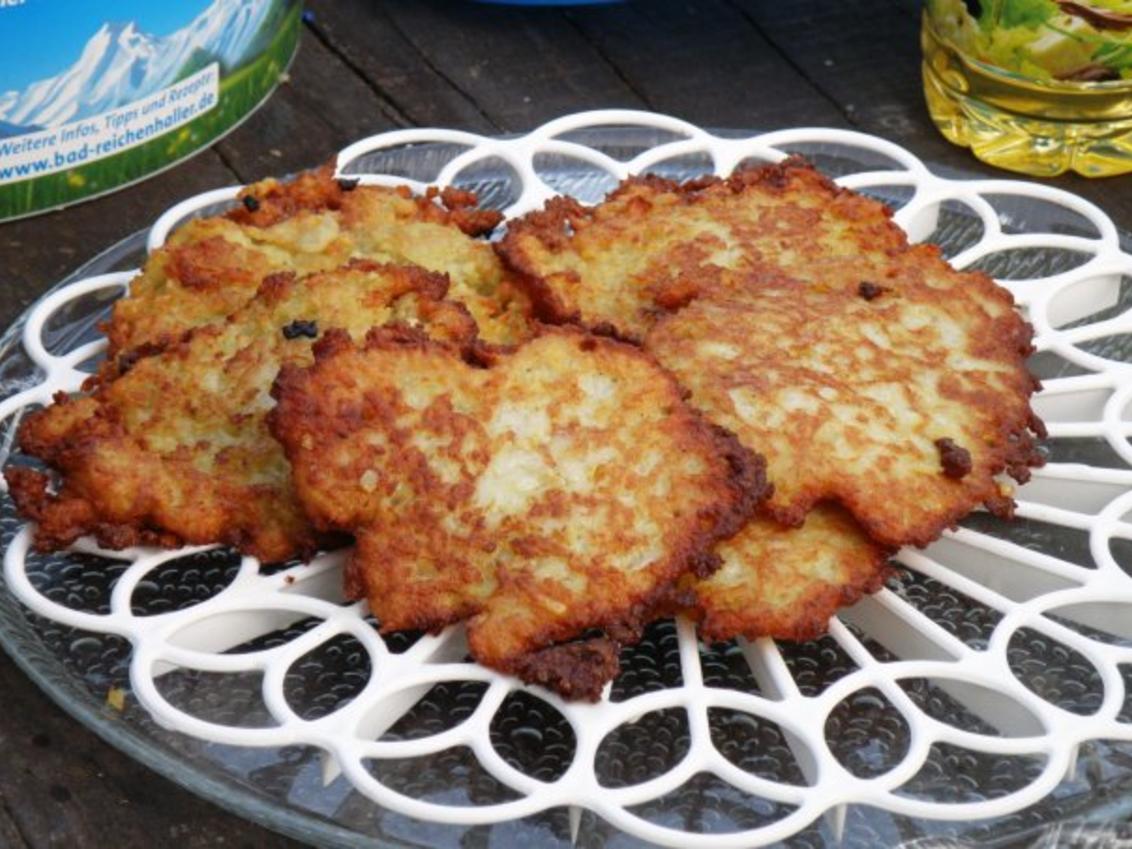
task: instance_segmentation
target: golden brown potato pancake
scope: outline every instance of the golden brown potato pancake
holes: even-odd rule
[[[638,629],[683,573],[706,573],[716,563],[710,547],[739,527],[765,492],[762,461],[685,405],[678,385],[640,349],[573,330],[551,329],[512,352],[493,354],[487,368],[468,364],[454,348],[402,330],[376,329],[361,349],[342,336],[329,336],[315,347],[317,362],[312,368],[284,367],[275,385],[278,406],[271,416],[273,432],[285,447],[300,499],[317,528],[354,533],[357,543],[347,569],[353,591],[366,597],[383,630],[434,629],[467,618],[470,651],[478,661],[579,698],[597,699],[602,683],[616,672],[615,647],[603,640],[562,644],[598,627],[616,640]]]
[[[755,517],[735,536],[718,544],[715,551],[722,559],[722,566],[708,578],[684,581],[691,596],[690,614],[699,621],[700,636],[707,641],[725,641],[741,635],[750,639],[764,637],[800,641],[812,639],[826,632],[829,620],[837,610],[880,588],[890,572],[887,562],[890,552],[872,542],[847,512],[833,505],[818,505],[807,514],[803,526],[794,529],[764,517]]]
[[[514,344],[529,336],[526,299],[508,280],[489,243],[471,237],[489,232],[502,218],[497,212],[475,209],[475,195],[452,189],[415,198],[407,189],[357,185],[334,177],[330,165],[286,182],[267,180],[244,189],[237,208],[221,216],[190,220],[172,234],[165,245],[149,257],[141,273],[131,282],[129,294],[116,303],[106,329],[110,342],[108,377],[114,377],[114,368],[178,340],[189,328],[223,319],[253,297],[263,277],[286,270],[300,275],[337,268],[351,259],[364,258],[384,263],[411,264],[450,275],[450,297],[465,304],[479,325],[482,338],[497,344]]]
[[[735,432],[742,443],[765,454],[774,491],[764,510],[782,522],[798,526],[816,503],[831,500],[843,504],[882,546],[925,545],[981,503],[998,512],[1009,513],[1013,502],[996,477],[1003,471],[1022,481],[1041,460],[1034,438],[1043,431],[1028,403],[1035,384],[1022,362],[1030,334],[1004,300],[999,316],[989,316],[978,302],[948,295],[909,274],[880,292],[853,293],[782,278],[759,278],[736,298],[698,300],[656,323],[644,344],[691,392],[691,402],[713,421]],[[956,275],[930,252],[922,252],[926,275]]]
[[[28,467],[10,466],[6,473],[19,511],[38,522],[35,541],[40,550],[58,549],[84,534],[94,534],[103,546],[118,548],[136,544],[226,543],[268,562],[312,553],[319,540],[296,503],[284,454],[267,430],[266,414],[272,405],[269,389],[282,364],[310,364],[313,339],[331,327],[362,337],[373,326],[392,321],[423,325],[429,333],[463,346],[471,342],[476,329],[465,308],[442,299],[447,279],[419,269],[358,261],[343,269],[297,278],[290,274],[268,276],[255,298],[225,321],[197,328],[183,341],[154,356],[139,359],[127,373],[82,397],[58,397],[55,404],[28,417],[19,433],[21,449],[53,466],[61,479],[55,492],[48,491],[49,477]]]
[[[906,249],[907,239],[882,203],[840,188],[800,159],[791,158],[780,164],[741,170],[726,179],[708,177],[681,184],[651,175],[628,179],[602,203],[589,208],[568,197],[553,198],[544,209],[510,223],[499,250],[530,294],[540,318],[555,323],[574,322],[640,341],[660,310],[682,305],[707,289],[726,284],[733,274],[744,280],[751,272],[775,271],[826,285],[845,285],[855,289],[860,280],[874,279],[888,254]]]

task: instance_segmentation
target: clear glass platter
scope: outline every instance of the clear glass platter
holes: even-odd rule
[[[1018,624],[1036,598],[1073,589],[1074,569],[1104,571],[1099,545],[1132,583],[1132,532],[1124,539],[1122,509],[1104,539],[1090,522],[1048,521],[1058,499],[1058,492],[1078,484],[1111,500],[1132,467],[1116,440],[1124,435],[1081,386],[1049,415],[1071,423],[1095,419],[1105,427],[1056,427],[1046,448],[1053,468],[1103,470],[1036,481],[1034,503],[1045,505],[1008,524],[980,512],[927,554],[911,552],[881,601],[865,602],[839,618],[834,635],[801,645],[693,645],[686,624],[660,622],[622,656],[623,672],[608,695],[611,708],[641,700],[641,713],[616,722],[593,752],[592,775],[626,813],[621,821],[581,799],[514,817],[464,824],[417,818],[378,803],[306,737],[284,745],[240,745],[186,733],[142,706],[130,670],[137,646],[128,635],[80,629],[32,611],[18,600],[7,577],[0,598],[0,644],[58,704],[106,740],[173,781],[246,818],[310,843],[328,846],[466,847],[653,846],[646,823],[688,835],[746,834],[745,846],[774,840],[791,847],[1020,846],[1061,838],[1132,837],[1123,824],[1132,812],[1132,700],[1124,691],[1132,676],[1132,616],[1055,607],[1037,611],[1050,630]],[[454,809],[491,808],[563,781],[577,757],[587,715],[543,693],[469,674],[468,680],[435,680],[408,699],[374,735],[380,741],[428,741],[474,718],[486,729],[490,748],[537,789],[517,792],[466,745],[366,762],[375,779],[402,796]],[[1052,233],[1048,241],[988,252],[972,264],[1005,281],[1058,280],[1058,294],[1044,303],[1055,320],[1031,368],[1050,382],[1123,371],[1132,360],[1132,337],[1118,322],[1132,303],[1132,277],[1116,268],[1070,280],[1082,263],[1072,240],[1096,239],[1097,224],[1077,208],[1006,192],[991,206],[1003,234]],[[948,645],[980,655],[1000,653],[1016,681],[1057,716],[1088,724],[1111,708],[1112,723],[1128,723],[1128,736],[1088,736],[1064,752],[1053,738],[1061,719],[1021,731],[1010,727],[1016,709],[987,703],[976,687],[951,686],[927,675],[885,674],[902,662],[936,662]],[[364,693],[374,670],[372,653],[352,635],[339,633],[290,662],[280,683],[288,705],[307,724],[333,715]],[[779,836],[769,829],[799,806],[745,791],[710,771],[696,770],[676,787],[635,799],[625,789],[649,786],[705,744],[705,730],[716,753],[741,773],[787,787],[819,787],[832,779],[803,754],[818,739],[853,782],[843,800]],[[259,671],[215,672],[169,666],[152,675],[152,685],[175,711],[237,731],[272,726]],[[156,562],[130,592],[127,605],[137,621],[188,610],[219,598],[250,566],[231,552],[211,549]],[[23,572],[32,591],[67,609],[105,616],[114,608],[114,587],[134,562],[81,549],[54,555],[27,554]],[[689,663],[710,693],[759,694],[768,701],[807,704],[859,677],[804,741],[770,717],[712,702],[699,717],[663,696],[692,687]],[[971,203],[946,200],[900,220],[914,235],[939,244],[949,257],[969,258],[987,234],[988,214]],[[416,143],[354,155],[345,171],[430,182],[468,145],[441,141]],[[69,300],[42,326],[44,349],[58,355],[94,341],[116,292],[102,288]],[[553,135],[623,162],[679,137],[671,128],[606,121]],[[595,202],[617,182],[606,170],[552,146],[534,160],[548,188]],[[514,160],[485,155],[454,172],[457,185],[477,191],[485,204],[503,210],[522,198]],[[1031,747],[991,741],[982,751],[934,741],[897,790],[871,797],[869,789],[909,761],[930,719],[991,739],[1051,739]],[[802,152],[832,176],[898,171],[881,151],[819,140],[779,145]],[[1043,765],[1061,757],[1064,768],[1035,799],[993,816],[923,816],[885,800],[926,800],[940,809],[1010,798],[1045,775]],[[40,383],[45,374],[23,347],[26,313],[0,340],[0,397],[11,397]],[[82,279],[138,267],[145,257],[147,232],[112,246],[54,287],[45,298]],[[318,619],[295,615],[215,650],[235,656],[286,646],[318,626]],[[992,545],[963,563],[958,548],[977,537],[1035,552],[1037,565],[1017,578],[985,577],[1006,557]],[[649,170],[671,177],[697,177],[714,167],[708,155],[676,150]],[[922,187],[896,177],[860,187],[901,210]],[[0,532],[11,559],[23,527],[6,495],[0,502]],[[389,657],[411,657],[423,638],[399,634],[385,641]],[[795,690],[774,693],[767,657],[778,657]],[[0,424],[7,454],[20,418],[17,411]],[[919,617],[902,629],[888,620],[909,609]],[[1073,331],[1099,325],[1114,332],[1076,338]],[[260,570],[262,581],[306,566]],[[1101,646],[1105,667],[1077,639]],[[459,639],[439,644],[461,661]],[[719,139],[746,138],[750,133],[718,132]],[[330,581],[318,592],[336,604]],[[485,717],[484,699],[499,699]]]

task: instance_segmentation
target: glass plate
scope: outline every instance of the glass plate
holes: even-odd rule
[[[251,747],[206,740],[164,727],[135,699],[130,676],[132,643],[125,637],[76,629],[31,612],[6,586],[0,597],[0,641],[10,656],[62,707],[113,745],[190,790],[256,822],[306,841],[329,846],[387,845],[401,847],[638,846],[651,844],[588,809],[561,805],[516,819],[460,825],[416,819],[375,804],[308,743]],[[1037,802],[1001,816],[949,821],[883,810],[866,804],[837,805],[786,837],[786,846],[1016,846],[1076,830],[1082,840],[1116,836],[1132,809],[1132,741],[1094,738],[1077,747],[1065,775]],[[760,833],[786,813],[783,804],[742,791],[708,772],[697,772],[675,790],[625,807],[641,821],[693,834]],[[553,783],[566,773],[577,745],[576,727],[546,695],[515,687],[490,715],[490,745],[511,767],[540,782]],[[879,688],[853,688],[816,730],[848,773],[866,782],[901,765],[913,738],[908,721]],[[1035,758],[935,744],[901,791],[910,799],[965,803],[1000,798],[1036,779]],[[675,768],[693,744],[688,712],[670,707],[647,711],[606,736],[594,754],[593,771],[611,791],[638,785]],[[407,796],[457,808],[504,803],[517,795],[485,769],[468,747],[454,747],[419,758],[387,758],[369,766],[382,783]],[[1005,647],[1015,678],[1059,711],[1086,716],[1097,711],[1108,687],[1081,652],[1038,631],[1019,628]],[[854,645],[881,666],[899,661],[875,614],[855,609],[842,618],[841,635],[779,649],[800,699],[820,696],[863,665]],[[726,760],[747,774],[794,786],[812,783],[792,735],[767,718],[719,707],[706,711],[711,742]],[[363,691],[371,671],[368,653],[354,637],[327,640],[288,668],[282,687],[290,706],[306,720],[330,715]],[[254,729],[270,723],[256,674],[171,669],[154,678],[163,698],[192,716],[236,728]],[[890,583],[888,593],[970,649],[986,651],[1005,615],[917,566],[914,552],[907,571]],[[152,570],[131,595],[134,615],[160,616],[209,601],[239,577],[241,557],[214,549],[178,557]],[[111,609],[112,590],[130,562],[77,551],[27,558],[26,575],[35,591],[67,608],[103,615]],[[650,627],[640,645],[626,649],[610,703],[683,687],[682,626],[665,620]],[[474,716],[490,685],[484,679],[438,683],[381,734],[381,740],[422,740]],[[1088,531],[1024,517],[1012,525],[977,513],[964,522],[965,532],[1012,542],[1065,564],[1095,568]],[[460,146],[454,143],[426,143],[367,153],[348,170],[428,182],[442,172]],[[1089,239],[1091,224],[1076,211],[1037,199],[1009,198],[992,211],[1005,234],[1037,231]],[[699,647],[699,669],[708,688],[772,697],[746,643]],[[955,258],[973,249],[987,225],[986,210],[948,200],[930,217],[903,222]],[[66,352],[97,338],[96,324],[106,316],[114,294],[104,289],[68,302],[43,328],[48,352]],[[903,679],[899,685],[922,713],[991,737],[996,734],[969,697],[925,679]],[[674,138],[667,128],[611,126],[576,130],[559,136],[624,162]],[[976,264],[1003,280],[1045,277],[1075,267],[1071,250],[1042,246],[991,254]],[[561,153],[544,154],[538,170],[550,188],[595,201],[617,182],[608,172]],[[514,163],[489,156],[459,171],[456,184],[476,190],[488,206],[504,209],[517,199]],[[21,346],[27,313],[0,339],[0,396],[9,397],[36,384],[44,375]],[[1059,330],[1088,326],[1123,314],[1132,301],[1128,276],[1109,276],[1085,307],[1068,306]],[[1055,462],[1125,470],[1130,466],[1103,433],[1051,440],[1048,453]],[[800,149],[833,176],[886,167],[882,157],[832,144],[781,145]],[[144,260],[147,233],[138,233],[99,255],[51,290],[94,275],[135,268]],[[314,622],[301,618],[282,628],[267,629],[227,653],[244,653],[284,645],[308,632]],[[668,158],[650,170],[680,179],[710,171],[711,160],[690,152]],[[1048,350],[1034,357],[1033,370],[1047,380],[1089,372],[1070,359]],[[1130,335],[1081,344],[1088,353],[1114,363],[1132,362]],[[864,190],[899,208],[915,195],[896,179]],[[1084,637],[1121,648],[1132,641],[1050,614]],[[5,547],[10,547],[22,527],[5,496],[0,517]],[[1132,570],[1132,542],[1114,538],[1110,551],[1121,568]],[[395,635],[386,641],[391,656],[412,650],[413,636]],[[0,432],[9,449],[19,417],[10,416]],[[1132,722],[1132,707],[1120,707],[1122,721]]]

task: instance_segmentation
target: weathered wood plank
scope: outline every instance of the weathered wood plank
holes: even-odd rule
[[[147,849],[154,846],[174,846],[195,849],[218,847],[269,847],[273,849],[296,849],[297,843],[268,833],[184,791],[104,743],[50,703],[6,656],[0,654],[0,689],[5,695],[4,719],[0,727],[0,746],[5,754],[0,769],[0,846],[16,849]]]
[[[31,845],[19,829],[18,824],[10,812],[7,799],[0,795],[0,846],[10,847],[10,849],[30,849]]]
[[[368,0],[314,0],[307,4],[314,14],[309,29],[371,86],[390,106],[403,124],[419,126],[454,127],[482,132],[499,130],[467,94],[459,90],[400,32],[383,7]]]
[[[522,131],[563,114],[584,109],[611,107],[641,108],[645,105],[588,40],[565,20],[561,11],[551,8],[526,8],[433,0],[385,0],[378,6],[392,25],[421,55],[423,64],[439,74],[473,102],[499,131]],[[372,26],[384,26],[384,20],[374,16]]]
[[[923,145],[925,149],[944,150],[947,145],[925,117],[920,79],[919,18],[894,3],[879,3],[874,0],[848,0],[834,4],[813,0],[798,0],[788,4],[759,0],[731,0],[738,9],[758,28],[797,72],[839,106],[850,123],[866,131],[877,133],[900,143]]]
[[[806,124],[843,125],[847,122],[838,106],[809,83],[774,47],[742,13],[723,0],[707,0],[695,3],[660,0],[648,3],[573,8],[568,15],[652,108],[710,127],[773,128]]]

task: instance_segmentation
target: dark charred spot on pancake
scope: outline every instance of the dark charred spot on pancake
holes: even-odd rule
[[[605,683],[615,678],[619,670],[619,644],[607,638],[597,638],[545,648],[525,657],[519,663],[516,672],[525,683],[543,686],[570,700],[598,701]]]
[[[985,506],[989,513],[1000,519],[1009,520],[1013,519],[1016,506],[1015,502],[1009,495],[999,494],[985,500]]]
[[[1037,420],[1036,424],[1030,425],[1034,433],[1020,431],[1009,435],[1008,440],[1009,452],[1005,462],[1005,471],[1015,480],[1020,483],[1029,482],[1031,475],[1031,469],[1044,466],[1047,460],[1046,453],[1035,437],[1042,437],[1046,435],[1044,423]]]
[[[701,294],[701,288],[698,281],[682,278],[663,287],[658,291],[655,297],[655,304],[664,311],[673,312],[686,306]]]
[[[956,443],[951,438],[942,438],[933,442],[939,451],[941,466],[946,476],[957,480],[961,479],[971,472],[973,467],[970,452]]]
[[[602,322],[595,325],[591,328],[591,332],[595,335],[611,338],[618,338],[618,332],[616,326],[611,322]]]
[[[858,294],[867,301],[871,301],[888,291],[886,288],[870,281],[861,281],[858,286]]]
[[[767,168],[764,175],[764,180],[765,184],[774,189],[783,190],[790,184],[788,168],[784,165],[778,168],[772,167]]]
[[[159,354],[164,350],[166,346],[156,343],[150,343],[146,342],[128,351],[119,357],[116,364],[119,376],[123,375],[135,366],[141,359]]]
[[[259,201],[251,194],[242,196],[242,202],[245,209],[249,212],[256,212],[260,207]]]
[[[689,562],[689,572],[700,579],[707,579],[719,569],[722,564],[722,560],[720,556],[710,551],[698,552]]]
[[[587,352],[595,350],[597,344],[595,339],[591,337],[586,337],[580,341],[579,346],[580,349]]]
[[[285,338],[289,340],[301,337],[305,337],[313,339],[318,337],[317,321],[296,319],[282,328],[282,332]]]
[[[120,375],[128,372],[141,359],[142,355],[138,349],[128,351],[119,358],[117,364],[118,370]]]

